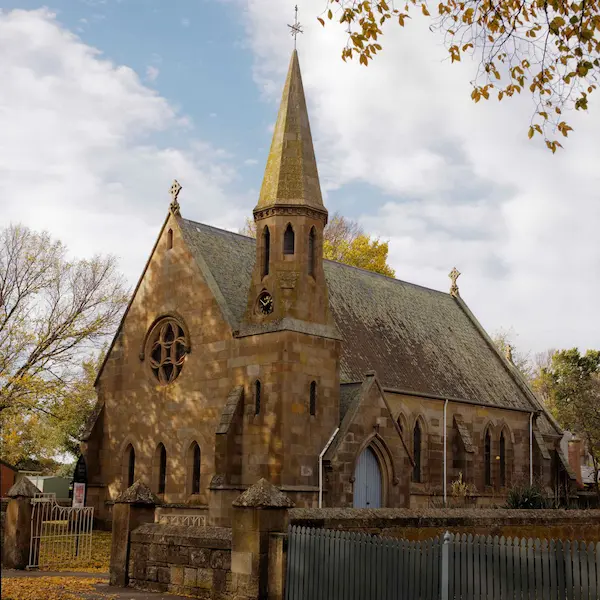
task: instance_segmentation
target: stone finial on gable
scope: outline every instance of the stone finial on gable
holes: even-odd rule
[[[510,344],[506,344],[505,351],[505,356],[508,361],[512,364],[513,362],[513,348]]]
[[[457,280],[461,273],[454,267],[448,275],[452,282],[450,289],[450,296],[459,296],[459,289],[457,285]]]
[[[8,491],[6,495],[10,498],[34,498],[36,494],[40,494],[40,490],[26,477],[22,477],[19,481],[14,484]]]
[[[169,192],[172,198],[170,205],[170,212],[178,217],[180,214],[180,206],[178,202],[178,196],[182,188],[182,187],[177,180],[174,180],[170,188]]]
[[[143,504],[148,505],[160,505],[161,502],[157,496],[155,496],[148,486],[139,480],[137,480],[127,489],[116,498],[115,503],[130,504],[134,504],[139,505]]]
[[[293,501],[276,487],[265,479],[261,478],[260,480],[244,492],[233,502],[233,506],[243,508],[293,508],[295,505]]]

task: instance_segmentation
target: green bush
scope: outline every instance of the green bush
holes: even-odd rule
[[[527,485],[517,485],[510,489],[507,498],[507,508],[514,509],[543,509],[548,507],[547,502],[542,489],[539,486],[526,484]]]

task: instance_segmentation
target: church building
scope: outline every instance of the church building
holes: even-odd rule
[[[85,434],[83,449],[88,471],[88,504],[96,507],[97,517],[109,522],[113,500],[137,479],[147,483],[164,504],[161,511],[204,513],[209,524],[228,525],[232,500],[263,476],[280,488],[300,507],[434,507],[452,503],[452,483],[460,478],[471,486],[471,503],[502,504],[509,488],[517,482],[537,481],[554,494],[573,477],[560,446],[562,431],[532,393],[510,360],[499,352],[459,294],[454,270],[449,294],[323,259],[323,232],[329,215],[322,199],[298,57],[293,50],[260,194],[253,212],[257,233],[256,240],[185,218],[178,202],[179,183],[173,183],[170,209],[96,381],[98,403]]]

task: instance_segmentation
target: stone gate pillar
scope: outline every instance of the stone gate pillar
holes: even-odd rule
[[[232,528],[232,586],[235,598],[241,600],[261,600],[269,598],[269,548],[270,536],[274,533],[283,533],[287,531],[288,521],[288,509],[293,507],[294,503],[277,488],[263,478],[237,498],[233,503]],[[272,569],[278,565],[273,564]]]
[[[23,477],[8,490],[7,495],[10,499],[6,513],[4,528],[4,536],[2,552],[3,565],[7,568],[24,569],[29,565],[29,559],[32,524],[32,498],[41,491],[27,478]]]
[[[161,503],[160,501],[145,484],[138,480],[115,500],[112,517],[112,531],[110,569],[110,584],[114,586],[126,587],[128,583],[128,575],[130,540],[130,533],[141,524],[154,522],[155,514],[155,507]]]

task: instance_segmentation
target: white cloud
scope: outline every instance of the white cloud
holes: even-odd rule
[[[244,160],[244,165],[248,166],[252,166],[258,164],[258,160],[256,159],[249,158]]]
[[[59,25],[53,14],[44,9],[30,12],[19,10],[0,14],[0,154],[0,210],[4,223],[21,222],[37,230],[46,229],[66,243],[75,255],[88,256],[96,252],[110,252],[120,256],[123,269],[132,282],[137,279],[169,205],[168,189],[175,177],[185,186],[179,198],[184,216],[212,222],[219,226],[233,227],[244,219],[241,211],[234,205],[235,197],[225,192],[235,176],[230,155],[202,140],[193,140],[183,147],[166,147],[157,143],[162,131],[185,130],[187,121],[162,97],[142,84],[133,69],[104,60],[99,53]]]
[[[160,70],[156,67],[152,65],[148,65],[146,68],[146,79],[150,82],[155,82],[158,77],[160,73]]]
[[[181,21],[181,25],[186,28],[189,27],[190,23],[190,19],[188,18],[182,18]]]
[[[383,41],[383,51],[368,68],[339,59],[346,35],[339,25],[328,23],[324,29],[315,21],[322,8],[322,1],[306,0],[300,18],[306,33],[297,40],[323,188],[337,191],[336,198],[343,197],[343,186],[354,182],[371,184],[386,196],[387,203],[373,205],[365,194],[361,219],[367,229],[390,240],[390,259],[400,278],[440,289],[448,289],[447,274],[455,264],[464,273],[459,282],[461,293],[489,331],[514,327],[524,348],[539,350],[552,346],[600,347],[600,320],[597,300],[600,296],[600,215],[597,137],[600,113],[568,115],[575,130],[565,145],[566,150],[553,156],[541,145],[527,140],[526,132],[533,105],[527,96],[502,102],[471,102],[469,81],[474,77],[476,63],[450,64],[440,39],[428,31],[426,21],[416,16],[403,30],[389,23]],[[278,100],[292,45],[284,24],[290,22],[289,8],[275,0],[241,1],[247,8],[248,37],[255,56],[255,79],[269,99]],[[331,208],[344,212],[343,202]]]

